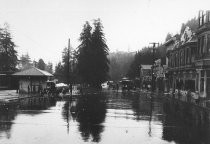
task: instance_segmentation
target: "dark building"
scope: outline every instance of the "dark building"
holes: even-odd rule
[[[0,90],[3,90],[16,89],[17,85],[17,81],[13,76],[12,78],[12,73],[14,72],[0,72]]]

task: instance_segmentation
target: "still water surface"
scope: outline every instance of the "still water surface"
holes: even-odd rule
[[[12,105],[1,105],[0,114],[0,143],[7,144],[63,144],[92,143],[101,143],[106,144],[110,143],[131,144],[135,144],[139,143],[144,144],[210,144],[210,139],[209,112],[193,106],[168,99],[159,97],[153,97],[149,94],[140,94],[108,92],[98,95],[88,95],[76,98],[72,101],[64,100],[56,100],[45,98],[33,98],[22,100]]]

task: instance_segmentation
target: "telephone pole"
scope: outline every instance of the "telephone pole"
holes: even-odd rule
[[[153,42],[151,43],[149,43],[153,45],[152,52],[152,70],[151,68],[152,74],[152,89],[150,90],[154,91],[154,73],[153,75],[154,71],[154,52],[156,45],[156,43],[159,47],[159,43]]]
[[[70,72],[70,38],[68,41],[68,46],[67,51],[68,49],[67,58],[67,83],[70,84],[70,74],[69,76]]]

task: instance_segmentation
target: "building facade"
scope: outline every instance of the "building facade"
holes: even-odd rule
[[[45,89],[47,85],[47,81],[51,79],[50,78],[54,77],[53,76],[53,75],[47,72],[34,67],[31,67],[31,68],[12,74],[14,75],[12,76],[18,79],[18,85],[19,93],[39,93],[41,89],[42,90]]]
[[[167,71],[168,76],[167,76],[169,88],[169,91],[176,93],[174,94],[180,93],[185,96],[190,93],[190,95],[196,99],[200,97],[210,99],[210,11],[204,12],[200,10],[198,20],[199,25],[196,31],[192,32],[188,26],[182,35],[180,40],[174,40],[172,46],[173,47],[168,48],[167,51],[168,66]]]

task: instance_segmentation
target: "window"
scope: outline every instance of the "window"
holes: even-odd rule
[[[184,51],[182,49],[181,54],[181,64],[183,67],[184,63]]]
[[[208,34],[207,37],[207,52],[210,53],[210,34]]]
[[[191,48],[189,48],[189,64],[191,64]]]
[[[201,80],[200,83],[200,92],[204,92],[204,78],[199,79]]]
[[[206,71],[207,77],[210,77],[210,70],[208,70]]]
[[[196,56],[199,56],[200,54],[200,37],[198,37],[198,43],[196,49]]]
[[[182,60],[181,62],[182,56],[182,51],[180,51],[179,54],[179,66],[183,65],[182,64]]]
[[[178,59],[179,61],[178,56],[178,52],[176,52],[176,67],[178,67]]]
[[[188,64],[188,47],[186,50],[186,64]]]
[[[204,70],[202,70],[201,73],[201,77],[204,77]]]
[[[201,54],[205,53],[205,47],[203,46],[205,46],[204,42],[205,44],[205,36],[202,36],[201,41]]]

